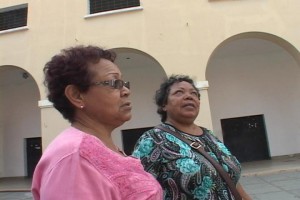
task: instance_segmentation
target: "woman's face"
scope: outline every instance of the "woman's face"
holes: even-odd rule
[[[180,123],[185,122],[193,122],[198,115],[199,111],[200,104],[200,100],[198,98],[198,92],[190,83],[183,81],[182,82],[174,83],[170,88],[169,95],[167,101],[167,103],[163,109],[167,112],[167,117],[166,121],[170,122],[175,121]]]
[[[125,122],[131,119],[131,101],[129,100],[130,90],[124,86],[118,89],[114,88],[109,85],[98,84],[98,85],[95,84],[90,86],[89,90],[83,94],[84,110],[85,114],[88,118],[101,124],[110,126],[114,128],[120,126]],[[93,73],[91,83],[107,81],[111,80],[122,79],[121,73],[117,65],[106,59],[101,59],[99,63],[91,65],[89,69]]]

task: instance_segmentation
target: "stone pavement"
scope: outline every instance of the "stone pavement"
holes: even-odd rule
[[[240,181],[243,186],[253,199],[254,200],[300,200],[300,154],[295,154],[297,155],[283,156],[268,160],[251,162],[242,164],[243,172]],[[0,200],[33,200],[32,195],[30,192],[30,188],[31,180],[24,178],[0,178]]]
[[[241,183],[245,189],[254,200],[300,200],[300,171],[282,171],[275,173],[261,174],[257,175],[243,176],[241,179]]]
[[[254,200],[300,200],[300,170],[298,171],[287,171],[274,173],[254,175],[244,176],[241,177],[241,183],[245,189],[250,195]],[[33,200],[32,196],[30,192],[0,192],[0,200]]]
[[[0,192],[0,200],[33,200],[32,194],[29,192]]]
[[[300,154],[293,155],[274,157],[270,160],[257,161],[253,162],[246,163],[242,163],[242,167],[243,171],[242,176],[240,181],[243,186],[253,199],[254,200],[300,200]]]

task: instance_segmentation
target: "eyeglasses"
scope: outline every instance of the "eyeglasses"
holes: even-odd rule
[[[129,89],[130,89],[130,82],[126,82],[122,80],[116,79],[112,80],[108,80],[106,81],[96,82],[92,83],[91,85],[94,85],[99,86],[97,85],[109,86],[115,89],[122,89],[123,87],[124,86]]]

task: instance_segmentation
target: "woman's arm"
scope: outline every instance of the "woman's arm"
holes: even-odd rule
[[[240,183],[237,183],[236,187],[243,200],[251,200],[253,199],[249,196]]]

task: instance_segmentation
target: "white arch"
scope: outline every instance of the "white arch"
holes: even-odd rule
[[[29,72],[17,66],[4,66],[0,66],[0,141],[0,177],[27,176],[26,165],[25,138],[41,137],[41,115],[40,110],[38,107],[38,102],[40,95],[37,84]]]
[[[206,71],[206,76],[210,86],[208,93],[212,116],[213,126],[218,135],[222,137],[222,131],[220,125],[220,119],[259,114],[264,114],[268,137],[271,156],[275,156],[291,154],[300,152],[299,141],[300,141],[299,128],[300,109],[298,105],[298,100],[300,97],[300,72],[299,51],[289,42],[277,36],[271,34],[258,32],[248,32],[235,35],[225,40],[220,44],[216,48],[210,57]]]

